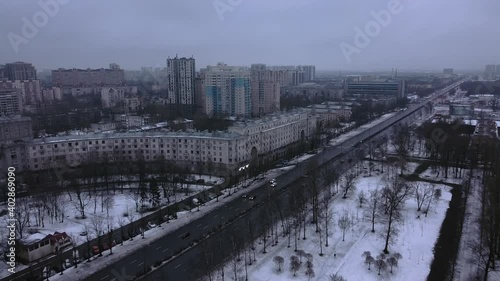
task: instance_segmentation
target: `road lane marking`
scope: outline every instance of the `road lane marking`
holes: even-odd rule
[[[155,249],[158,250],[162,248],[161,246],[160,246]]]
[[[136,260],[133,261],[129,263],[132,264],[138,261]]]
[[[202,228],[204,229],[208,228],[208,226],[207,224],[205,227]]]
[[[161,252],[165,252],[170,249],[168,248],[167,248]]]
[[[201,222],[199,225],[196,226],[198,227],[202,226]]]
[[[137,267],[139,267],[145,263],[143,262],[142,262],[138,264]]]
[[[213,217],[214,219],[218,217],[218,215],[216,215]]]
[[[221,221],[222,220],[226,217],[222,216],[224,217],[221,217]]]
[[[177,264],[179,265],[175,266],[175,269],[179,268],[182,264]]]
[[[100,280],[104,280],[108,278],[109,276],[110,275],[106,275],[106,276],[100,279]]]

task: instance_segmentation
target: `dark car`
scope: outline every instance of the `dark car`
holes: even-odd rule
[[[186,232],[188,233],[184,233],[181,237],[183,239],[185,239],[190,236],[190,232]]]

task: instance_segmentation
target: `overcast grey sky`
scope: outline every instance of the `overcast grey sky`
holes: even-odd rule
[[[398,68],[402,69],[483,68],[485,64],[500,64],[500,37],[498,32],[500,25],[500,0],[401,0],[401,13],[393,14],[387,27],[381,27],[379,34],[370,38],[371,42],[350,57],[350,63],[345,57],[340,47],[342,42],[354,46],[355,26],[363,30],[366,24],[374,19],[370,12],[386,9],[390,0],[143,0],[0,0],[0,63],[22,60],[34,63],[38,70],[62,67],[104,67],[114,61],[126,69],[137,69],[143,66],[164,66],[167,56],[194,56],[198,68],[221,61],[233,65],[248,65],[259,62],[274,65],[314,64],[321,70],[365,70]],[[43,11],[39,3],[52,1],[69,2],[59,5],[59,11],[44,24],[42,15],[41,25],[31,39],[23,35],[23,16],[33,23],[33,17]],[[232,10],[224,12],[221,18],[213,5],[217,3],[236,3]],[[17,54],[12,46],[17,44]],[[17,43],[10,43],[15,36]]]

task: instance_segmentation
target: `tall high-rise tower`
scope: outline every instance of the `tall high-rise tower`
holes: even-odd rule
[[[176,116],[174,117],[192,117],[195,109],[195,80],[196,76],[195,63],[195,58],[178,58],[177,56],[174,58],[168,58],[167,63],[168,99],[167,97],[168,104],[170,104]]]
[[[251,94],[250,71],[247,67],[229,66],[223,63],[214,66],[207,66],[207,68],[202,70],[202,75],[204,78],[206,114],[210,116],[251,116]]]

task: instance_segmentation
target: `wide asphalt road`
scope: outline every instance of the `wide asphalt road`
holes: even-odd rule
[[[114,264],[100,270],[85,279],[89,281],[124,281],[133,279],[136,275],[144,272],[146,268],[184,248],[196,239],[201,238],[204,234],[229,220],[238,216],[253,207],[257,210],[262,207],[268,185],[266,181],[247,195],[251,196],[258,195],[253,201],[236,196],[232,201],[221,207],[208,212],[205,216],[168,234],[144,248],[136,251]],[[293,183],[300,184],[297,180],[306,173],[309,163],[314,162],[320,165],[329,162],[333,159],[338,160],[340,155],[347,158],[352,158],[354,147],[360,145],[381,132],[388,132],[391,126],[400,122],[414,121],[405,119],[422,109],[429,101],[447,92],[462,82],[458,82],[433,94],[432,98],[420,104],[409,106],[407,110],[398,113],[384,121],[333,147],[328,148],[300,164],[277,178],[278,185],[275,190],[282,190],[279,200],[284,211],[287,207],[287,187]],[[144,277],[143,280],[162,280],[187,281],[192,280],[197,269],[192,267],[200,259],[199,255],[201,251],[199,243],[187,251],[177,256],[171,261]],[[230,227],[216,233],[209,238],[224,246],[230,246],[225,238],[228,232],[252,222],[258,221],[258,212],[251,211],[234,221]],[[257,234],[260,223],[253,223]],[[344,170],[339,165],[338,170]]]

